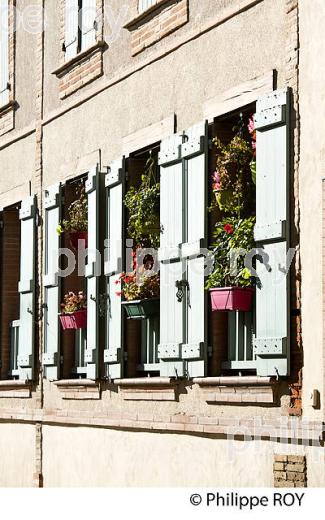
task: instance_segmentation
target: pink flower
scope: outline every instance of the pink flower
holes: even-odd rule
[[[248,126],[248,130],[250,134],[253,134],[255,131],[255,123],[253,115],[249,120]]]
[[[233,234],[234,232],[234,228],[232,224],[227,223],[224,227],[224,231],[228,234]]]

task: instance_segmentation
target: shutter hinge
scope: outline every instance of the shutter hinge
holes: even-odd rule
[[[2,220],[0,220],[0,229],[3,229],[4,227],[4,221]]]
[[[125,352],[124,351],[123,356],[124,361],[127,361],[128,359],[128,354],[129,353]]]
[[[213,348],[212,346],[208,346],[207,348],[207,352],[209,357],[212,357],[213,353]]]
[[[213,145],[213,141],[214,140],[210,139],[208,141],[208,147],[211,151],[213,149],[214,143]]]
[[[66,46],[64,41],[62,44],[62,51],[65,52],[66,52]]]

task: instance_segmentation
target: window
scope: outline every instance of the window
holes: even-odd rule
[[[35,317],[34,295],[35,291],[35,223],[36,209],[34,197],[29,197],[20,203],[3,210],[1,222],[1,311],[0,315],[1,325],[1,379],[11,379],[32,380],[34,367],[34,341]]]
[[[71,0],[65,2],[65,39],[63,49],[65,52],[65,60],[68,61],[73,58],[79,53],[87,49],[96,43],[96,33],[97,29],[96,16],[96,0]]]
[[[148,9],[157,3],[160,0],[139,0],[139,8],[138,6],[139,13],[141,13]]]

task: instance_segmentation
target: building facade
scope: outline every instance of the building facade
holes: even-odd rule
[[[324,430],[323,258],[324,202],[322,116],[322,23],[325,13],[321,0],[223,0],[93,0],[1,0],[0,79],[0,197],[1,223],[0,254],[0,333],[1,369],[0,392],[0,485],[5,486],[186,486],[309,487],[325,485]],[[256,220],[255,233],[257,256],[266,255],[266,262],[256,261],[258,281],[251,311],[212,312],[206,285],[206,256],[201,251],[213,248],[213,233],[221,213],[210,209],[214,199],[212,182],[218,153],[215,138],[227,144],[236,136],[243,136],[253,116],[256,135],[256,203],[251,213]],[[138,251],[130,239],[125,197],[138,187],[151,159],[160,178],[159,255],[150,252],[160,273],[160,310],[145,319],[127,319],[118,280]],[[83,272],[69,233],[57,231],[77,200],[87,203],[88,253]],[[63,330],[59,314],[64,294],[83,292],[87,301],[87,328]]]

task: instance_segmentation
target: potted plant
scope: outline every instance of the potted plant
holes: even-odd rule
[[[227,145],[223,145],[217,137],[214,141],[217,153],[216,165],[217,167],[212,180],[212,189],[215,195],[217,205],[223,214],[223,218],[216,223],[213,235],[214,239],[212,246],[213,268],[208,278],[206,286],[210,293],[212,311],[250,311],[255,288],[250,270],[245,266],[244,257],[244,251],[248,252],[255,247],[254,236],[255,216],[252,216],[255,205],[255,180],[256,164],[255,160],[256,150],[256,140],[254,122],[253,118],[249,119],[247,136],[245,138],[243,120],[241,115],[239,131]],[[235,261],[232,265],[231,255]]]
[[[81,181],[76,190],[77,199],[70,204],[68,208],[68,217],[61,222],[57,229],[58,233],[68,232],[70,241],[71,247],[76,250],[78,249],[79,241],[83,241],[83,245],[86,249],[88,245],[88,203],[84,185]]]
[[[122,273],[116,283],[122,285],[122,289],[116,294],[125,298],[122,304],[126,312],[128,319],[144,319],[159,313],[159,306],[160,280],[159,273],[152,271],[154,261],[152,255],[145,255],[142,267],[137,269],[134,252],[134,270],[130,273]]]
[[[213,142],[216,148],[216,170],[213,175],[212,180],[212,189],[214,193],[217,205],[222,212],[232,214],[251,214],[255,206],[255,188],[253,176],[255,149],[252,145],[253,141],[253,135],[246,139],[241,130],[229,143],[224,145],[217,136]],[[251,118],[249,125],[254,125]]]
[[[244,264],[244,256],[239,254],[241,250],[250,251],[254,246],[254,233],[255,217],[249,217],[242,219],[234,217],[228,217],[217,223],[215,227],[214,234],[213,252],[214,262],[213,269],[208,278],[206,286],[210,293],[211,303],[213,311],[228,310],[249,311],[251,308],[254,289],[250,270]],[[230,258],[230,251],[236,256],[236,265],[231,265]]]
[[[77,294],[70,292],[64,296],[64,299],[61,305],[61,314],[59,315],[61,323],[63,330],[70,329],[82,329],[87,327],[87,302],[86,297],[83,291],[79,291]]]
[[[157,167],[156,162],[150,153],[149,159],[147,160],[144,173],[141,178],[141,182],[139,187],[131,186],[126,194],[124,202],[128,212],[128,224],[127,228],[129,237],[133,239],[135,246],[158,248],[160,241],[160,185],[157,179]]]

